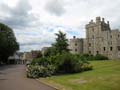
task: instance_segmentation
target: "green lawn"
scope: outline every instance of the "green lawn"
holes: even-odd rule
[[[80,73],[74,74],[62,75],[58,76],[54,76],[47,78],[43,78],[39,79],[50,84],[56,87],[60,88],[60,90],[120,90],[120,60],[107,60],[109,61],[105,60],[107,61],[91,61],[92,67],[93,65],[93,70]]]

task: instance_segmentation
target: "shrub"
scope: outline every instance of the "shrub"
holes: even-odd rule
[[[41,65],[46,66],[50,64],[51,62],[47,59],[49,58],[44,57],[40,57],[42,58],[39,58],[32,60],[31,65]]]
[[[84,68],[88,68],[89,66],[88,67],[84,67],[83,69],[83,66],[84,64],[90,64],[88,63],[87,62],[86,60],[86,62],[79,59],[79,58],[74,55],[73,55],[69,53],[64,53],[57,55],[56,58],[53,59],[57,59],[53,61],[56,61],[54,63],[56,67],[56,69],[57,71],[55,72],[60,73],[72,73],[77,72],[84,71]],[[92,68],[91,66],[90,68]]]
[[[94,60],[108,60],[108,57],[98,54],[95,56],[94,55]]]
[[[27,77],[32,78],[44,77],[51,76],[53,73],[54,75],[55,69],[56,68],[52,65],[47,65],[47,67],[40,65],[28,65],[27,68]]]
[[[81,55],[75,55],[83,61],[85,61],[88,60],[86,61],[93,60],[108,60],[108,57],[104,56],[100,54],[95,55],[95,56],[87,54],[83,54]]]
[[[28,77],[32,78],[45,77],[50,76],[56,74],[71,73],[79,72],[89,70],[93,69],[92,68],[89,64],[90,63],[86,60],[82,60],[77,56],[69,53],[65,53],[65,52],[61,54],[59,54],[52,56],[41,58],[36,59],[31,62],[31,65],[28,65],[27,74]]]

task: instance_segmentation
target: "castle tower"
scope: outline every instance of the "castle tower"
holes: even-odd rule
[[[102,46],[101,48],[103,39],[107,39],[105,40],[108,41],[108,36],[106,33],[105,36],[102,35],[104,31],[105,32],[107,33],[107,32],[111,31],[109,24],[109,22],[106,23],[103,17],[101,21],[101,17],[96,17],[96,21],[95,22],[92,20],[85,26],[86,30],[86,40],[84,41],[84,45],[86,49],[84,52],[85,53],[91,54],[94,55],[98,54],[102,54],[102,48],[103,50]]]

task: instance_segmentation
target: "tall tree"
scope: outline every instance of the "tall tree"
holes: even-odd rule
[[[15,36],[12,29],[6,25],[1,23],[0,24],[0,62],[7,63],[7,61],[9,56],[14,54],[18,49],[19,51],[19,45],[16,40]]]
[[[68,40],[66,38],[66,34],[61,31],[59,31],[59,33],[54,34],[57,36],[56,41],[53,45],[56,49],[58,53],[62,53],[64,51],[65,52],[69,52],[68,45]]]

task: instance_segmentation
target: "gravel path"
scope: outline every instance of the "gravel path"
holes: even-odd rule
[[[33,79],[30,79],[26,78],[25,71],[25,66],[23,65],[12,65],[8,66],[4,66],[0,67],[0,90],[55,90],[55,89],[51,87],[37,81]]]

